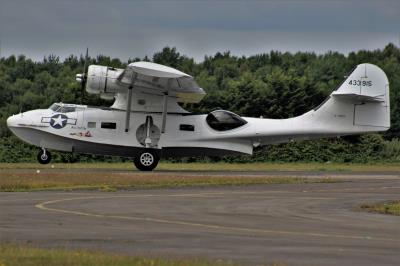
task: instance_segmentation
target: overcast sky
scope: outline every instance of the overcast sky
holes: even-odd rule
[[[53,0],[0,0],[0,36],[1,56],[7,56],[11,54],[24,54],[36,60],[41,60],[44,55],[55,54],[63,58],[71,54],[80,55],[88,45],[91,55],[103,54],[119,58],[125,62],[129,58],[149,56],[167,46],[176,46],[179,52],[200,61],[206,56],[229,50],[236,55],[252,55],[273,50],[296,52],[297,51],[311,51],[322,53],[331,50],[346,53],[357,50],[382,48],[390,42],[399,45],[400,39],[400,0],[331,0],[221,1],[137,1],[119,0],[115,1]]]

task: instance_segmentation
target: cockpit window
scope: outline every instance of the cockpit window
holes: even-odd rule
[[[70,112],[74,112],[76,111],[76,107],[74,106],[63,106],[59,104],[55,103],[53,104],[48,108],[55,112],[66,113]]]
[[[211,112],[206,118],[206,121],[209,126],[214,129],[218,131],[222,131],[231,130],[242,126],[248,123],[246,121],[238,115],[228,111],[220,110],[219,110]]]
[[[58,104],[55,103],[53,104],[48,108],[55,112],[57,112],[60,108],[61,106]]]
[[[69,106],[62,106],[60,112],[62,113],[75,112],[76,108],[77,107]]]

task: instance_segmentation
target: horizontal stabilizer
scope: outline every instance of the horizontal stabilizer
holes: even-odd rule
[[[331,95],[340,99],[348,99],[354,102],[385,102],[385,95],[380,95],[374,96],[364,95],[353,93],[337,93],[335,92],[331,94]]]

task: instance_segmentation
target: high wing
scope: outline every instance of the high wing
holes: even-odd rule
[[[168,112],[172,112],[183,113],[187,112],[180,107],[176,102],[191,103],[197,103],[205,96],[205,92],[198,85],[191,76],[173,68],[149,62],[136,62],[128,65],[126,70],[96,65],[90,65],[87,74],[77,74],[77,81],[82,82],[86,79],[86,91],[91,94],[98,94],[105,99],[116,99],[112,108],[126,110],[125,132],[129,131],[129,122],[131,109],[142,111],[162,112],[163,116],[162,133],[165,130],[166,116]],[[134,96],[137,100],[133,101]]]
[[[177,70],[173,68],[149,62],[136,62],[128,65],[128,66],[116,79],[125,86],[131,86],[136,91],[162,96],[167,93],[170,96],[176,97],[177,102],[198,103],[205,95],[204,91],[195,81],[192,76]]]

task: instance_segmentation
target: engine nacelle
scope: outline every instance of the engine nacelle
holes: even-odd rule
[[[94,65],[90,65],[88,69],[87,79],[86,84],[86,91],[91,94],[100,94],[103,98],[112,99],[115,93],[126,91],[123,85],[117,81],[117,77],[123,72],[123,69],[118,69],[105,66]]]

